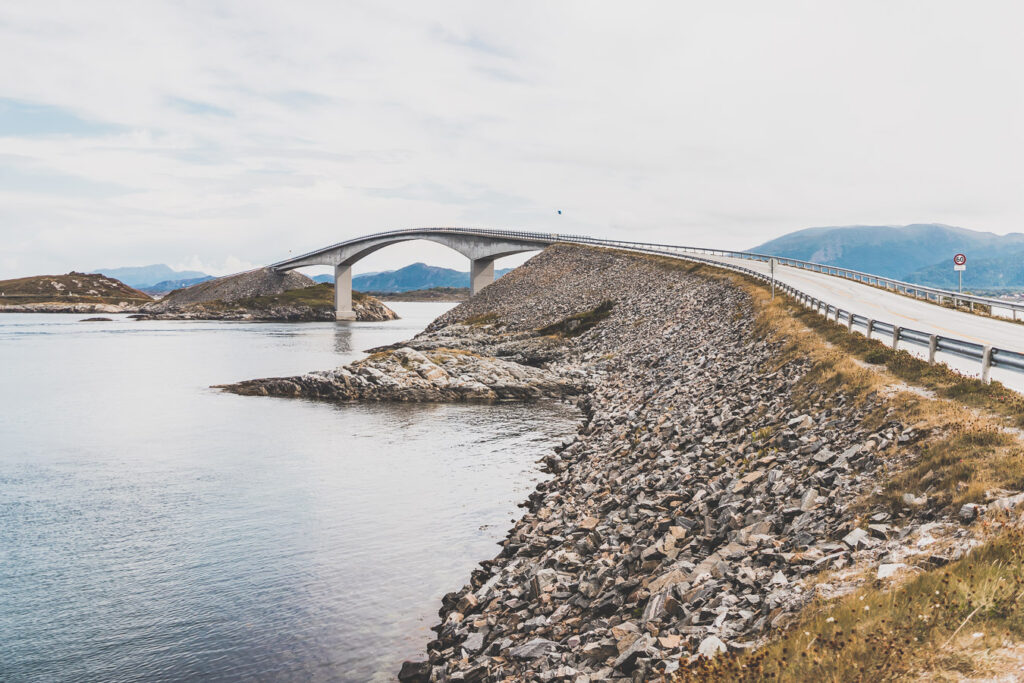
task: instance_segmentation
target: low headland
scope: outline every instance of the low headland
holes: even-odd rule
[[[141,306],[154,300],[146,293],[128,286],[118,280],[98,274],[72,272],[62,275],[46,275],[21,278],[0,281],[0,312],[91,313],[118,313],[138,311]]]
[[[866,680],[996,675],[1019,667],[1024,630],[1024,553],[1018,515],[1024,508],[1024,452],[1021,444],[1024,398],[995,384],[985,385],[862,338],[735,274],[683,261],[557,244],[439,318],[418,336],[346,367],[294,377],[247,381],[224,388],[238,393],[353,401],[564,399],[577,401],[583,415],[578,428],[554,453],[537,453],[546,477],[529,496],[496,556],[484,559],[462,586],[445,595],[423,660],[402,665],[401,681],[581,681],[670,679],[679,681]]]

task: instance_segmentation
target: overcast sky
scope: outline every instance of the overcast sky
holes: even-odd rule
[[[222,274],[381,229],[434,225],[486,226],[745,248],[792,230],[821,225],[939,222],[1001,233],[1024,230],[1024,46],[1020,3],[916,2],[493,2],[129,2],[5,0],[0,9],[0,278],[160,262]],[[356,272],[397,267],[419,260],[467,269],[463,258],[439,246],[417,243],[384,249],[357,265]]]

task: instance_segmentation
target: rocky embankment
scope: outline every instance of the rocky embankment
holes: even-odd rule
[[[231,390],[350,400],[364,395],[350,384],[365,371],[373,377],[370,399],[390,391],[398,376],[424,376],[425,359],[442,368],[447,361],[431,355],[465,351],[516,374],[511,363],[578,386],[584,418],[577,432],[541,461],[551,477],[537,486],[495,558],[483,561],[464,587],[445,596],[426,661],[405,663],[399,678],[406,681],[550,681],[645,680],[673,672],[690,657],[751,649],[788,624],[813,596],[847,588],[813,580],[818,573],[868,562],[898,562],[906,539],[943,524],[880,509],[852,512],[851,504],[876,486],[882,451],[894,444],[909,445],[920,435],[894,420],[868,431],[864,418],[881,404],[876,397],[854,402],[835,389],[816,386],[807,359],[784,354],[781,343],[754,332],[754,308],[747,294],[730,282],[693,273],[687,266],[602,250],[556,245],[438,319],[422,334],[389,352],[391,356],[330,373],[238,385]],[[954,523],[950,536],[967,535]]]
[[[335,321],[333,285],[317,284],[309,278],[297,272],[278,273],[266,268],[248,272],[207,281],[172,292],[162,299],[145,306],[142,310],[149,318],[166,319],[299,321]],[[358,321],[380,321],[397,319],[397,314],[377,299],[353,292],[353,307]]]
[[[0,312],[83,313],[121,313],[138,311],[143,305],[153,301],[147,294],[126,285],[118,280],[98,274],[72,272],[62,275],[44,275],[0,281]]]

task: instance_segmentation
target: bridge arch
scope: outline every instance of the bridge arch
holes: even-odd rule
[[[352,266],[365,257],[387,246],[401,242],[422,239],[442,244],[470,259],[471,291],[474,295],[494,280],[494,260],[504,256],[541,249],[554,243],[556,236],[537,233],[459,228],[418,228],[373,234],[333,245],[270,265],[275,270],[281,272],[305,266],[325,265],[334,267],[336,320],[355,320],[355,314],[352,308]]]

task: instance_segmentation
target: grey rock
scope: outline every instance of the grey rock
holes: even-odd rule
[[[867,545],[869,536],[867,531],[860,528],[858,528],[853,530],[843,537],[842,541],[853,550],[856,550]]]
[[[430,679],[432,668],[430,662],[424,661],[419,662],[405,661],[402,665],[397,679],[403,683],[427,683]]]
[[[979,516],[979,512],[982,508],[978,504],[970,503],[966,503],[960,507],[958,516],[962,523],[967,524],[971,523]]]
[[[543,638],[535,638],[525,643],[515,647],[510,650],[511,656],[517,659],[534,659],[545,656],[553,652],[558,648],[557,643]]]

